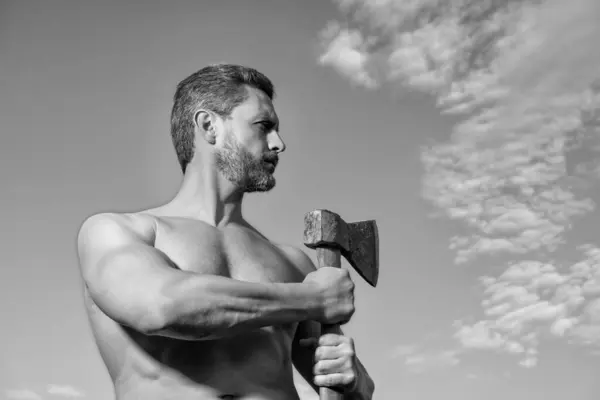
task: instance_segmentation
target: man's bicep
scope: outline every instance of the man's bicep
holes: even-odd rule
[[[118,322],[143,332],[149,332],[159,328],[162,323],[162,313],[168,301],[163,294],[165,287],[180,277],[164,255],[152,246],[146,243],[126,226],[110,216],[97,216],[89,219],[82,226],[78,239],[78,248],[82,275],[89,293],[95,304],[110,317]]]
[[[280,249],[285,253],[288,259],[297,269],[303,276],[305,276],[312,272],[316,271],[316,266],[308,255],[302,250],[294,246],[288,245],[279,245]]]

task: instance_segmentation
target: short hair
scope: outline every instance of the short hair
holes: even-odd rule
[[[221,63],[207,66],[194,73],[183,80],[177,85],[171,115],[171,134],[174,147],[183,173],[194,155],[194,115],[198,109],[203,108],[214,112],[223,118],[228,118],[234,108],[246,100],[249,96],[246,86],[253,87],[262,91],[272,100],[275,95],[274,87],[272,83],[266,76],[254,69],[239,65]]]

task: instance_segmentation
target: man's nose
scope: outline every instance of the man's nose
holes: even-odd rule
[[[285,144],[282,140],[278,132],[276,131],[272,131],[270,135],[269,142],[269,149],[278,153],[279,153],[283,152],[286,148]]]

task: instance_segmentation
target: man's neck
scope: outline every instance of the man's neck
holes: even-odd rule
[[[242,208],[243,192],[219,173],[215,168],[206,168],[190,163],[186,169],[180,189],[174,198],[169,202],[168,207],[170,211],[175,213],[179,216],[201,220],[213,226],[223,226],[231,222],[238,222],[242,220]]]

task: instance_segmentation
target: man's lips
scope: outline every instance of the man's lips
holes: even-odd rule
[[[276,167],[278,163],[278,160],[276,159],[265,159],[264,162],[268,164],[274,166],[272,167]]]

